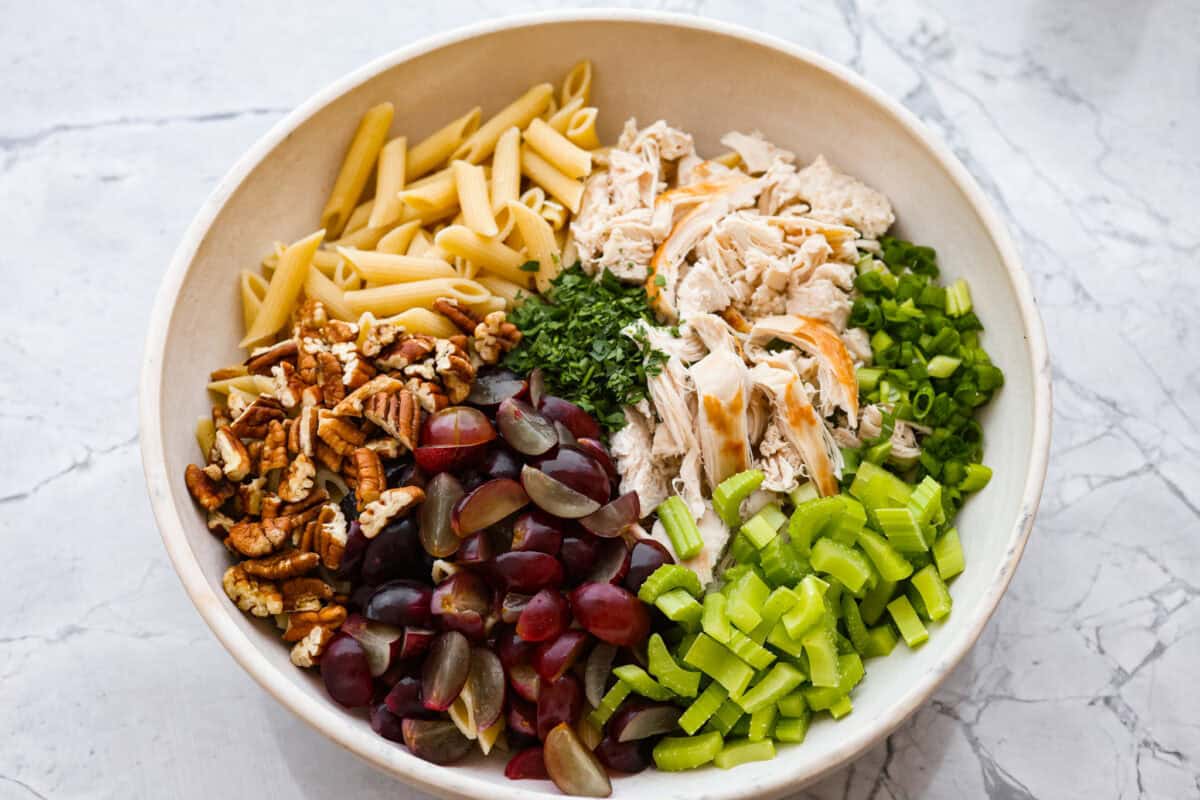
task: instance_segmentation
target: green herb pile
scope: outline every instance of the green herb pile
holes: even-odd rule
[[[530,297],[510,313],[509,319],[525,334],[520,345],[507,355],[504,366],[523,374],[539,366],[544,371],[548,392],[576,403],[612,432],[626,424],[621,406],[645,399],[647,378],[658,373],[667,357],[643,340],[621,333],[627,326],[640,319],[656,323],[642,286],[625,286],[607,270],[598,280],[588,275],[576,264],[555,278],[546,297]]]

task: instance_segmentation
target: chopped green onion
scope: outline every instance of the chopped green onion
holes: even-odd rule
[[[683,713],[678,720],[679,727],[690,735],[695,734],[716,712],[727,699],[728,695],[725,689],[716,682],[712,682]]]
[[[866,557],[857,549],[839,543],[829,538],[818,539],[812,550],[811,564],[816,571],[832,575],[838,579],[852,594],[859,594],[872,575],[872,568]]]
[[[750,714],[748,736],[751,742],[760,742],[768,739],[772,734],[778,714],[778,708],[772,704],[760,708]]]
[[[948,580],[962,572],[965,566],[965,558],[956,528],[949,528],[935,541],[932,550],[939,574],[943,580]]]
[[[775,659],[775,655],[748,636],[737,630],[732,630],[730,641],[725,646],[739,658],[757,670],[763,669],[770,665]]]
[[[673,693],[653,679],[648,673],[639,666],[631,664],[625,664],[612,669],[613,674],[621,681],[627,684],[636,693],[656,701],[665,701],[673,698]]]
[[[927,372],[930,377],[941,379],[949,378],[958,368],[962,364],[961,359],[944,355],[937,355],[930,359],[926,367]]]
[[[732,697],[739,696],[747,687],[754,676],[754,670],[717,641],[702,633],[695,640],[683,655],[684,662],[698,669],[722,685]]]
[[[870,342],[872,351],[876,353],[886,350],[895,343],[894,339],[881,329],[875,332],[872,336]]]
[[[677,557],[685,561],[697,556],[703,547],[703,542],[693,516],[681,497],[676,495],[669,498],[657,507],[657,515],[662,522]]]
[[[759,470],[747,470],[731,476],[722,481],[714,490],[712,498],[714,508],[721,519],[729,527],[736,526],[740,519],[740,505],[743,500],[759,488],[765,477],[764,473]]]
[[[805,712],[804,716],[783,718],[776,721],[775,728],[773,735],[776,740],[789,743],[798,743],[803,742],[811,719],[811,712]]]
[[[683,668],[674,660],[661,636],[657,633],[649,638],[647,649],[648,653],[649,671],[665,687],[679,696],[687,698],[695,697],[698,691],[701,677],[700,673]]]
[[[600,704],[589,716],[589,720],[599,727],[603,727],[632,691],[631,687],[625,682],[618,680],[613,686],[603,697]]]
[[[658,769],[665,771],[679,771],[697,768],[712,761],[723,749],[723,738],[717,731],[694,736],[684,737],[665,737],[656,744],[653,750],[653,758]]]
[[[931,620],[937,621],[945,617],[950,613],[952,605],[952,599],[946,586],[934,565],[930,564],[920,570],[912,576],[910,582],[920,595]]]
[[[893,628],[887,623],[868,629],[869,646],[862,654],[866,657],[876,657],[890,655],[898,640],[897,636]]]
[[[868,448],[863,456],[864,460],[872,464],[879,465],[883,464],[891,454],[892,446],[890,439],[879,444]]]
[[[929,546],[919,523],[912,511],[907,508],[877,508],[875,512],[876,518],[888,541],[900,553],[919,553],[927,551]]]
[[[768,597],[770,589],[754,571],[748,571],[737,579],[727,595],[726,614],[732,623],[743,631],[748,633],[753,631],[761,621],[761,616],[758,612]]]
[[[781,716],[796,718],[803,716],[808,710],[808,706],[804,699],[801,691],[794,691],[781,698],[775,703]]]
[[[858,545],[871,561],[883,580],[894,582],[907,578],[913,571],[912,565],[894,548],[881,536],[873,531],[864,528],[858,535],[857,540]]]
[[[928,632],[907,597],[902,595],[889,603],[887,609],[909,648],[914,648],[928,640]]]
[[[869,392],[875,389],[884,373],[884,370],[879,368],[859,367],[856,371],[856,375],[860,391],[865,392]]]
[[[728,735],[734,728],[744,715],[744,712],[736,702],[730,698],[725,700],[712,716],[708,723],[710,727],[718,731],[723,735]]]
[[[959,317],[972,310],[972,301],[968,286],[965,280],[959,279],[946,289],[946,300],[945,311],[948,316]]]
[[[775,757],[775,749],[773,740],[761,737],[754,739],[754,725],[752,720],[750,738],[746,740],[736,740],[725,743],[724,748],[712,759],[715,766],[724,769],[729,769],[746,763],[771,760]]]
[[[774,705],[778,700],[791,692],[801,684],[805,677],[804,673],[790,664],[781,662],[774,665],[768,674],[740,697],[737,701],[744,711],[752,714],[762,708]]]
[[[796,602],[781,618],[781,622],[790,638],[799,640],[806,632],[821,621],[825,611],[824,597],[830,585],[814,575],[808,575],[795,587]]]
[[[703,610],[699,602],[683,588],[678,588],[659,595],[654,604],[668,619],[682,624],[690,629],[694,629],[700,624]]]
[[[835,497],[827,497],[807,501],[797,506],[790,519],[788,527],[788,533],[794,547],[803,555],[808,555],[812,541],[822,534],[825,528],[834,517],[843,510],[843,504]]]
[[[726,597],[717,591],[707,595],[704,599],[701,625],[704,632],[717,641],[723,644],[728,643],[732,630],[725,612],[726,606]]]
[[[802,640],[805,655],[808,659],[812,684],[816,686],[838,686],[841,677],[838,665],[836,642],[831,628],[822,625],[807,633]]]
[[[973,463],[965,466],[965,476],[962,481],[958,484],[958,488],[964,492],[972,492],[977,491],[985,487],[992,477],[992,470],[983,464]]]
[[[656,569],[643,583],[638,592],[639,599],[648,604],[653,604],[659,596],[675,589],[682,589],[694,597],[699,597],[703,590],[698,577],[695,572],[681,565],[675,564],[664,564]]]

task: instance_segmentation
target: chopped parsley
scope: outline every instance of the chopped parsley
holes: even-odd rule
[[[631,337],[621,332],[635,320],[655,321],[642,286],[625,286],[608,270],[597,280],[585,274],[578,263],[555,278],[546,297],[531,297],[512,311],[509,318],[525,334],[520,345],[506,356],[505,366],[523,374],[541,366],[549,393],[571,400],[590,413],[610,432],[624,427],[623,405],[636,403],[646,397],[646,380],[660,371],[667,355],[653,349],[643,337]]]
[[[518,266],[519,270],[526,272],[535,273],[539,271],[540,265],[537,260],[529,260]]]

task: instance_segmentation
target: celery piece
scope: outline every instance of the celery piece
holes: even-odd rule
[[[883,580],[894,582],[907,578],[913,571],[912,565],[893,547],[881,536],[873,531],[864,528],[858,535],[857,543],[873,564]]]
[[[670,620],[685,625],[688,629],[693,629],[700,624],[702,613],[702,606],[687,590],[680,588],[669,591],[658,596],[654,604]]]
[[[918,617],[923,622],[932,621],[922,596],[909,582],[905,588],[904,595],[912,606]]]
[[[907,597],[901,595],[887,605],[888,611],[908,646],[914,648],[928,640],[928,632]]]
[[[892,450],[892,444],[890,439],[879,444],[869,447],[865,452],[863,456],[863,460],[872,464],[881,465],[888,460]]]
[[[833,630],[824,626],[818,626],[804,635],[801,641],[809,664],[810,678],[814,686],[837,686],[840,679],[840,671],[838,665],[836,642]]]
[[[897,583],[883,578],[875,588],[869,591],[860,603],[859,609],[865,622],[870,625],[874,625],[881,617],[896,590]]]
[[[784,613],[794,606],[798,599],[795,593],[785,586],[780,586],[772,590],[760,612],[761,622],[749,636],[754,642],[761,644],[765,642],[770,632],[775,626]]]
[[[739,577],[730,590],[727,596],[726,613],[731,622],[743,631],[749,633],[761,622],[761,616],[758,612],[768,597],[770,589],[754,571],[748,571]]]
[[[781,716],[795,718],[803,716],[808,711],[808,707],[804,699],[801,691],[793,691],[775,702]]]
[[[727,737],[734,737],[745,738],[750,734],[751,718],[749,715],[742,715],[729,731],[723,735]]]
[[[800,639],[807,631],[820,622],[825,611],[824,598],[829,586],[826,582],[814,575],[808,575],[799,583],[794,591],[798,600],[780,619],[789,637],[793,639]]]
[[[806,711],[803,716],[782,718],[776,721],[775,728],[773,735],[777,741],[789,743],[798,743],[803,742],[811,719],[811,712]]]
[[[766,642],[782,652],[794,657],[800,657],[803,651],[801,642],[789,635],[783,622],[781,621],[772,628],[767,637]]]
[[[934,565],[930,564],[923,568],[913,575],[910,581],[911,586],[920,594],[931,620],[937,621],[945,617],[950,613],[952,605],[952,599],[946,586]]]
[[[826,530],[826,535],[845,544],[853,544],[859,531],[863,529],[867,520],[867,514],[862,504],[851,496],[844,494],[835,498],[842,504],[841,512],[834,517]]]
[[[725,611],[727,598],[718,592],[714,592],[707,595],[704,599],[702,614],[702,628],[704,632],[720,643],[725,644],[730,640],[731,627]]]
[[[788,492],[788,496],[793,506],[798,506],[810,500],[816,499],[820,497],[819,493],[815,485],[811,480],[800,484],[795,488]]]
[[[681,497],[674,495],[666,500],[657,507],[656,512],[663,525],[676,556],[681,560],[687,560],[698,555],[703,547],[703,541],[691,512]]]
[[[865,672],[861,659],[857,654],[846,654],[838,657],[839,682],[834,686],[815,686],[807,687],[801,691],[805,702],[812,711],[827,710],[842,698],[848,696],[849,692],[862,680]]]
[[[703,591],[699,578],[695,572],[679,564],[664,564],[656,569],[643,583],[638,592],[639,599],[648,604],[653,604],[661,594],[677,589],[683,589],[693,597],[700,597]]]
[[[741,533],[735,533],[730,544],[729,553],[735,563],[741,565],[746,565],[755,563],[759,561],[760,555],[756,546],[747,536]]]
[[[613,674],[621,681],[629,685],[632,691],[655,701],[666,701],[671,699],[675,696],[671,691],[656,681],[638,665],[626,664],[612,669]]]
[[[738,657],[755,669],[763,669],[771,664],[775,660],[775,656],[768,650],[740,631],[732,630],[730,640],[726,646]]]
[[[932,476],[926,476],[913,490],[907,507],[911,510],[919,523],[924,524],[941,524],[945,519],[942,503],[942,487]]]
[[[911,488],[898,477],[882,467],[864,461],[856,472],[854,481],[850,484],[849,493],[869,509],[875,509],[893,506],[904,506],[911,496]]]
[[[782,510],[781,505],[777,502],[773,502],[768,504],[759,510],[755,516],[764,519],[774,530],[779,531],[788,521],[789,517]]]
[[[847,653],[838,656],[839,670],[841,677],[839,686],[844,692],[848,692],[860,683],[865,675],[865,668],[859,653]]]
[[[748,740],[735,740],[725,743],[724,747],[713,759],[714,765],[722,769],[729,769],[746,763],[771,760],[775,757],[774,742],[770,739],[761,739],[755,740],[752,734]]]
[[[965,560],[958,533],[956,528],[949,528],[935,541],[932,550],[939,574],[943,580],[948,580],[962,572],[965,566]]]
[[[745,536],[760,550],[769,542],[777,537],[779,529],[787,522],[787,518],[776,503],[766,505],[757,513],[743,524],[740,532]]]
[[[773,706],[775,702],[798,687],[805,677],[802,671],[787,663],[781,662],[774,665],[768,674],[736,700],[745,712],[752,713],[769,705]]]
[[[727,567],[721,576],[722,584],[720,591],[728,597],[728,596],[737,580],[747,573],[754,571],[754,565],[750,563],[738,563],[731,566]],[[757,558],[757,550],[755,549],[755,555]],[[748,545],[753,549],[753,545]]]
[[[897,634],[887,623],[868,629],[869,647],[861,654],[866,657],[876,657],[889,655],[897,642]]]
[[[965,471],[965,476],[958,485],[959,490],[963,492],[972,492],[977,491],[985,487],[992,477],[992,470],[988,467],[979,463],[966,464]]]
[[[911,510],[906,508],[877,508],[875,512],[876,518],[888,541],[900,553],[916,553],[928,551],[928,545],[923,530]]]
[[[852,596],[844,595],[841,601],[842,615],[849,638],[855,650],[860,653],[864,653],[870,646],[870,641],[867,629],[860,612],[858,604]]]
[[[943,355],[935,355],[928,363],[926,367],[926,371],[931,378],[935,378],[942,379],[950,377],[961,364],[961,359]]]
[[[653,758],[656,766],[663,771],[679,771],[697,768],[712,761],[723,749],[723,740],[720,733],[711,732],[694,736],[684,737],[665,737],[658,742],[653,749]]]
[[[823,711],[828,709],[846,695],[839,687],[806,687],[802,692],[806,702],[812,711]]]
[[[870,342],[873,353],[879,353],[891,347],[895,342],[893,338],[881,329],[873,333]]]
[[[866,557],[857,549],[839,543],[829,538],[822,538],[816,542],[812,549],[811,563],[814,570],[835,576],[852,594],[859,594],[872,575],[872,568]]]
[[[744,712],[736,702],[727,698],[718,708],[709,720],[709,725],[723,735],[728,735],[743,716]]]
[[[743,500],[759,488],[765,476],[761,470],[747,470],[731,476],[720,482],[713,493],[712,498],[714,508],[718,515],[729,528],[737,525],[740,520],[740,505]]]
[[[631,687],[625,682],[618,680],[613,686],[603,697],[600,704],[589,716],[589,720],[599,727],[603,727],[632,691]]]
[[[678,721],[679,727],[690,735],[694,734],[707,722],[726,700],[729,694],[717,682],[712,682],[681,715]]]
[[[960,317],[972,310],[972,301],[968,285],[965,280],[960,278],[946,288],[946,295],[945,312],[948,317]]]
[[[778,716],[778,710],[775,704],[762,707],[750,714],[748,737],[751,741],[762,741],[768,739],[772,734],[775,722]]]
[[[748,686],[754,675],[754,670],[731,652],[727,648],[705,634],[699,634],[683,656],[684,662],[698,669],[722,685],[732,697],[739,696]]]
[[[807,501],[797,506],[789,521],[788,533],[793,545],[801,555],[807,555],[813,540],[822,535],[827,525],[844,508],[836,497],[827,497]]]
[[[830,706],[828,710],[830,714],[835,720],[839,720],[846,716],[853,710],[852,701],[848,695],[844,695],[836,702]]]
[[[650,637],[647,647],[649,672],[655,677],[662,686],[680,696],[687,698],[695,697],[698,691],[701,677],[700,673],[683,668],[674,660],[661,636],[656,633]]]
[[[804,574],[801,560],[795,549],[780,536],[776,536],[760,550],[760,564],[769,584],[776,586],[793,585],[801,579]]]
[[[879,368],[859,367],[856,371],[856,375],[860,391],[869,392],[876,388],[880,379],[883,375],[885,370]]]

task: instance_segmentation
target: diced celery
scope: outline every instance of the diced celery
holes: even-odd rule
[[[844,507],[836,497],[827,497],[807,501],[797,506],[789,521],[788,532],[793,545],[801,555],[808,555],[812,541],[822,534],[829,523]]]
[[[727,598],[737,580],[746,573],[754,571],[755,567],[754,564],[746,563],[738,563],[727,567],[721,576],[723,585],[720,590]],[[753,548],[753,544],[748,546],[754,551],[757,558],[757,550]]]
[[[746,565],[757,563],[760,557],[758,549],[750,539],[745,535],[741,533],[735,533],[732,537],[729,553],[737,565]]]
[[[803,577],[803,565],[799,556],[793,547],[780,536],[775,536],[760,552],[760,565],[769,583],[775,586],[793,585]]]
[[[680,728],[690,735],[695,734],[716,712],[726,700],[728,695],[724,688],[716,682],[712,682],[681,715],[678,721]]]
[[[881,465],[888,460],[892,450],[892,444],[890,439],[870,447],[865,452],[863,457],[864,461],[876,465]]]
[[[772,590],[761,610],[762,621],[749,636],[753,640],[759,644],[763,643],[784,613],[794,606],[798,599],[794,592],[785,586],[780,586]]]
[[[920,594],[931,620],[939,620],[945,617],[950,613],[952,605],[952,599],[946,586],[934,565],[930,564],[920,570],[912,576],[910,583]]]
[[[857,540],[858,545],[871,561],[883,580],[894,582],[907,578],[913,571],[912,565],[894,548],[881,536],[873,531],[864,528],[858,535]]]
[[[815,484],[810,480],[800,484],[795,488],[788,492],[788,496],[793,506],[798,506],[810,500],[816,499],[820,496]]]
[[[724,769],[729,769],[749,762],[772,760],[775,756],[774,742],[770,739],[761,738],[756,740],[753,735],[753,724],[752,722],[750,739],[744,740],[734,740],[726,743],[721,751],[714,756],[713,762],[715,766]]]
[[[639,599],[648,604],[653,604],[661,594],[677,589],[683,589],[693,597],[700,597],[703,591],[697,574],[688,568],[678,564],[664,564],[656,569],[643,583],[638,592]]]
[[[730,640],[726,646],[738,657],[755,669],[763,669],[771,664],[775,659],[775,655],[746,635],[736,630],[732,630]]]
[[[898,477],[882,467],[866,462],[860,464],[848,492],[870,509],[875,509],[892,506],[904,506],[911,496],[911,488]]]
[[[740,520],[740,505],[743,500],[759,488],[765,476],[761,470],[747,470],[728,477],[719,484],[714,491],[712,497],[714,509],[728,528],[737,525]]]
[[[761,622],[761,616],[758,612],[768,597],[770,589],[754,571],[749,571],[739,577],[730,590],[727,596],[726,613],[731,622],[743,631],[749,633]]]
[[[966,464],[965,471],[965,476],[962,481],[958,484],[958,488],[964,492],[972,492],[977,491],[985,487],[992,477],[992,470],[988,467],[979,463]]]
[[[916,553],[928,551],[928,544],[921,526],[911,510],[905,507],[903,508],[877,508],[875,512],[876,518],[888,541],[900,553]]]
[[[829,686],[825,687],[815,686],[807,687],[801,691],[807,706],[814,711],[827,710],[848,694],[862,679],[865,673],[862,662],[857,654],[846,654],[838,657],[839,681],[836,686]]]
[[[841,602],[842,616],[851,642],[855,650],[861,654],[871,646],[866,626],[862,618],[857,601],[849,595],[843,595]]]
[[[871,626],[879,620],[895,592],[897,584],[884,578],[875,588],[870,590],[862,600],[860,604],[859,609],[865,622]]]
[[[731,699],[726,699],[712,716],[709,721],[709,726],[718,731],[723,735],[729,734],[745,713],[737,703]]]
[[[737,701],[746,712],[752,713],[769,705],[773,706],[777,701],[798,687],[805,678],[804,673],[788,663],[781,662],[774,665],[768,674],[742,695]]]
[[[599,706],[589,714],[589,719],[599,727],[603,727],[631,692],[632,688],[625,682],[618,680],[603,697]]]
[[[772,629],[768,635],[766,642],[771,645],[789,655],[794,657],[798,657],[803,653],[802,643],[798,640],[791,637],[787,632],[784,624],[781,620]]]
[[[972,301],[968,285],[965,280],[960,278],[946,288],[946,300],[945,311],[947,316],[956,317],[962,316],[972,310]]]
[[[698,691],[701,677],[700,672],[684,669],[674,660],[661,636],[656,633],[650,637],[647,647],[649,672],[667,689],[682,697],[688,698],[695,697]]]
[[[698,669],[722,685],[732,697],[737,697],[746,689],[754,675],[754,670],[721,644],[704,634],[699,634],[683,656],[684,662]]]
[[[752,741],[762,741],[771,736],[778,713],[776,706],[772,704],[752,712],[750,716],[748,738]]]
[[[785,717],[800,717],[809,709],[804,699],[801,691],[794,691],[777,700],[776,704],[780,714]]]
[[[613,674],[621,681],[627,684],[636,693],[656,701],[666,701],[672,699],[674,695],[671,691],[657,682],[639,666],[631,664],[627,664],[613,668]]]
[[[938,355],[931,358],[926,367],[927,372],[931,378],[945,379],[951,376],[961,364],[961,359],[943,355]]]
[[[760,515],[756,515],[741,526],[741,535],[750,541],[756,548],[761,550],[768,543],[777,538],[777,530],[771,526],[768,520]]]
[[[841,719],[847,715],[853,710],[852,701],[848,695],[844,695],[831,705],[828,710],[831,716],[836,720]]]
[[[958,533],[956,528],[949,528],[935,542],[932,549],[935,562],[939,573],[943,580],[948,580],[962,572],[965,566],[965,560]]]
[[[680,588],[669,591],[658,596],[654,604],[668,619],[682,624],[689,628],[693,629],[700,624],[703,609],[699,602],[685,589]]]
[[[856,653],[841,654],[838,659],[841,678],[839,686],[843,691],[848,692],[860,683],[865,675],[865,669],[861,657]]]
[[[863,529],[867,519],[867,515],[863,505],[849,495],[844,494],[836,496],[842,506],[841,512],[834,516],[826,530],[827,536],[845,544],[853,544],[859,532]]]
[[[676,556],[682,560],[687,560],[696,556],[703,547],[703,541],[691,512],[681,497],[676,495],[667,499],[657,507],[656,512],[663,525]]]
[[[827,710],[840,699],[847,695],[838,687],[806,687],[802,692],[806,702],[812,711],[820,711]]]
[[[679,771],[697,768],[712,761],[723,749],[723,740],[720,733],[711,732],[694,736],[684,737],[665,737],[656,744],[653,750],[653,758],[658,769],[665,771]]]
[[[869,647],[862,654],[866,657],[888,656],[894,648],[897,641],[897,635],[890,625],[884,624],[868,629]]]
[[[702,628],[704,632],[717,641],[724,644],[730,640],[731,628],[726,613],[726,597],[717,591],[707,595],[704,599],[702,615]]]
[[[895,343],[894,339],[884,331],[880,329],[873,334],[870,341],[873,352],[878,353],[887,349]]]
[[[860,391],[869,392],[876,388],[880,379],[883,375],[885,370],[879,368],[859,367],[856,371],[856,375]]]
[[[824,626],[818,626],[806,634],[801,640],[811,673],[810,678],[814,686],[838,686],[840,679],[836,643],[833,630]]]
[[[814,570],[832,575],[838,579],[851,593],[859,594],[872,575],[872,568],[866,557],[857,549],[839,543],[829,538],[822,538],[815,543],[812,549],[811,563]]]
[[[798,601],[780,618],[788,636],[794,639],[800,639],[807,631],[820,622],[825,611],[824,596],[830,586],[815,575],[808,575],[799,583],[794,591]]]
[[[906,596],[900,596],[888,604],[887,609],[909,648],[914,648],[928,640],[928,632]]]
[[[803,716],[777,719],[773,736],[780,742],[797,743],[803,742],[811,719],[811,712],[806,711]]]
[[[750,729],[751,719],[749,715],[742,715],[729,731],[723,735],[727,737],[732,737],[745,738],[749,735]]]

